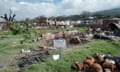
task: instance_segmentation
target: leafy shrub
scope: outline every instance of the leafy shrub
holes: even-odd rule
[[[37,37],[37,31],[34,29],[30,28],[26,28],[23,32],[22,34],[25,39],[33,39]]]

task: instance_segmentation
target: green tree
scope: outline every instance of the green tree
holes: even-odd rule
[[[28,18],[26,18],[24,22],[23,26],[27,28],[29,27],[29,28],[33,26],[32,24],[32,20]]]

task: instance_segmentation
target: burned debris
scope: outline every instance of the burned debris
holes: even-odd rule
[[[101,55],[97,53],[98,54],[95,54],[91,56],[87,56],[85,61],[80,62],[82,61],[77,61],[72,64],[71,67],[72,72],[76,71],[83,72],[119,72],[120,70],[120,57],[114,57],[110,55],[106,54]]]
[[[108,26],[108,30],[112,32],[114,32],[112,33],[116,36],[119,36],[120,38],[120,24],[114,23],[110,23]]]
[[[95,39],[101,39],[114,40],[120,40],[120,24],[113,23],[109,23],[111,24],[108,24],[106,29],[102,29],[100,33],[96,33],[94,36]]]
[[[32,64],[45,62],[50,55],[52,50],[53,49],[49,49],[48,48],[39,50],[32,49],[31,52],[28,53],[22,56],[19,56],[16,60],[16,66],[18,70],[19,71],[20,71],[25,67]]]

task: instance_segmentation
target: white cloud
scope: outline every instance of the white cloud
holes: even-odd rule
[[[19,2],[19,4],[23,5],[30,4],[28,2]]]
[[[44,2],[53,2],[55,0],[44,0]]]
[[[76,14],[77,13],[78,14],[82,12],[83,11],[93,11],[91,12],[97,11],[109,9],[120,7],[120,0],[113,0],[115,1],[111,0],[73,0],[75,1],[71,0],[62,0],[61,8],[65,11],[63,12],[66,12],[66,14]]]
[[[11,9],[15,12],[17,16],[16,18],[18,19],[22,19],[30,17],[30,18],[34,18],[34,17],[42,15],[47,16],[51,16],[64,15],[79,14],[83,11],[93,11],[91,12],[97,11],[109,9],[116,8],[120,7],[120,0],[113,0],[115,1],[111,0],[62,0],[58,5],[54,3],[54,0],[45,0],[42,2],[38,2],[40,3],[36,2],[31,3],[29,2],[16,2],[16,0],[0,0],[0,15],[4,15],[3,14],[8,12],[10,8]]]

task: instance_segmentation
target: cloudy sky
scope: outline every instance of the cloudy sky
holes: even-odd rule
[[[53,16],[66,15],[70,15],[79,14],[83,12],[84,11],[88,11],[93,12],[97,11],[110,9],[115,8],[120,8],[120,0],[0,0],[0,16],[4,14],[5,13],[9,13],[9,9],[13,9],[11,10],[17,15],[16,18],[18,20],[24,19],[27,18],[33,18],[41,15],[44,16]]]

